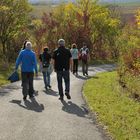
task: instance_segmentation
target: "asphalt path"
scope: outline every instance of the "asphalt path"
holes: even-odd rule
[[[89,67],[89,77],[82,76],[81,68],[79,71],[79,76],[75,77],[72,73],[71,76],[71,87],[70,92],[72,99],[68,101],[65,96],[63,102],[58,100],[59,96],[57,86],[56,75],[54,72],[51,76],[51,81],[52,89],[45,91],[42,75],[35,79],[34,84],[35,90],[39,91],[38,92],[33,100],[28,98],[26,102],[23,101],[21,83],[20,81],[0,88],[0,140],[106,140],[108,139],[103,132],[99,129],[98,124],[94,123],[97,122],[91,116],[88,110],[82,95],[82,87],[86,80],[92,76],[96,75],[96,73],[107,71],[111,71],[114,67],[113,65],[104,65],[100,66],[93,66]]]

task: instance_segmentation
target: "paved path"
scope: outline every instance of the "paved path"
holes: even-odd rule
[[[82,87],[86,79],[82,75],[80,71],[80,76],[77,78],[71,74],[71,94],[72,98],[69,102],[65,97],[65,101],[63,103],[58,100],[58,94],[57,89],[56,76],[54,72],[52,75],[52,90],[45,92],[42,77],[38,77],[35,81],[35,90],[39,91],[37,95],[33,101],[29,99],[24,103],[22,99],[21,88],[21,83],[19,82],[10,85],[0,89],[0,140],[104,140],[106,139],[95,124],[95,120],[92,120],[86,108],[85,103],[82,97]],[[89,67],[89,75],[93,75],[97,73],[97,72],[101,72],[112,69],[112,65],[104,65],[96,67]]]

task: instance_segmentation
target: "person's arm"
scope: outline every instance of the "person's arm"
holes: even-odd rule
[[[16,61],[15,71],[16,70],[17,72],[18,67],[21,62],[22,58],[22,52],[20,52]]]
[[[34,56],[33,60],[34,58],[33,62],[34,60],[34,65],[36,76],[38,75],[37,62],[36,56],[34,52]]]
[[[69,52],[69,59],[70,57],[69,61],[70,67],[69,65],[71,72],[73,68],[73,63],[72,56],[71,52]]]
[[[88,48],[87,50],[87,56],[89,62],[90,60],[90,53]]]
[[[70,61],[70,70],[73,71],[73,61],[71,56]]]
[[[39,57],[39,61],[42,62],[42,54],[40,54]]]
[[[51,64],[52,63],[53,64],[53,68],[56,73],[55,64],[55,51],[52,56]]]

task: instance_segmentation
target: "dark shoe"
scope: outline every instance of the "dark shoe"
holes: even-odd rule
[[[61,96],[60,95],[59,100],[63,101],[63,97]]]
[[[67,99],[71,99],[71,95],[70,97],[69,93],[65,93],[65,94],[67,97]]]
[[[28,96],[24,96],[23,99],[25,101],[27,97]]]
[[[88,77],[88,73],[84,73],[87,75]]]
[[[48,88],[46,85],[45,87],[46,91]]]
[[[30,98],[34,98],[34,96],[32,95],[30,96],[28,97]]]
[[[48,85],[48,88],[51,89],[51,87],[52,86]]]
[[[34,90],[33,95],[37,96],[38,95],[38,91]]]

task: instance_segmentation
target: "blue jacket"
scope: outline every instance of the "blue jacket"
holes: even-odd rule
[[[26,49],[24,50],[23,50],[20,52],[18,57],[16,61],[16,70],[17,70],[19,65],[21,64],[21,71],[24,72],[34,72],[34,69],[37,74],[37,62],[35,54],[33,51]]]

